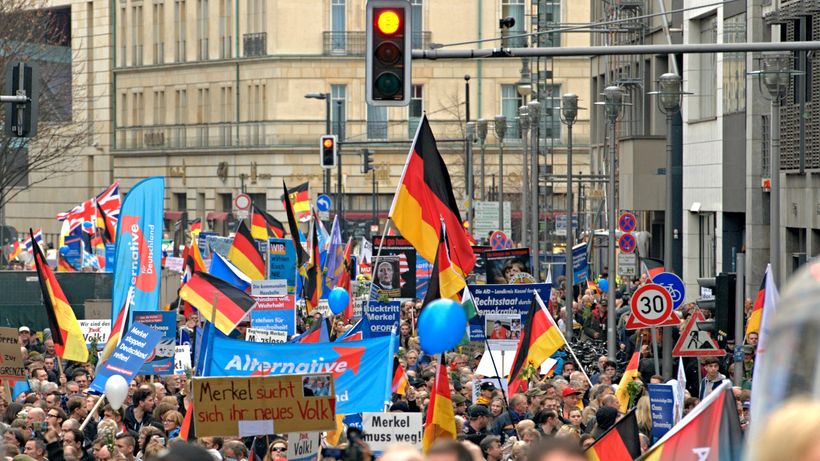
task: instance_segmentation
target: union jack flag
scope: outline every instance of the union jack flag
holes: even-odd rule
[[[31,254],[33,254],[33,248],[32,239],[30,235],[23,242],[24,249]],[[42,247],[43,245],[43,237],[41,229],[37,229],[34,235],[34,241]]]
[[[104,221],[105,228],[116,228],[116,224],[118,217],[121,204],[119,193],[119,183],[117,181],[96,197],[85,201],[68,212],[60,213],[55,217],[60,221],[68,221],[70,231],[87,222],[93,223],[91,227],[82,227],[85,232],[92,234],[96,232],[98,213],[98,207]]]

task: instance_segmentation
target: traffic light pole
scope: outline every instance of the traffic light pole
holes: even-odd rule
[[[337,170],[336,205],[336,213],[339,218],[339,224],[341,229],[344,221],[343,216],[342,189],[342,148],[341,143],[337,143],[337,156],[336,160]],[[344,135],[342,132],[341,111],[342,107],[342,100],[336,100],[337,108],[337,121],[336,119],[337,128],[336,132],[339,140],[344,139]]]

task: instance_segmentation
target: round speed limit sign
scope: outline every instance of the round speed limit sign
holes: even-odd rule
[[[651,284],[646,284],[636,290],[631,299],[630,305],[632,314],[639,322],[648,326],[655,326],[662,325],[672,314],[673,306],[673,302],[670,295],[666,289],[659,285]]]

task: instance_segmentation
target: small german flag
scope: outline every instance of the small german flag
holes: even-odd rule
[[[198,239],[194,238],[190,246],[187,246],[183,251],[183,258],[185,266],[185,270],[189,276],[196,272],[200,271],[205,272],[206,268],[203,258],[198,245]]]
[[[594,443],[586,452],[589,461],[631,461],[637,458],[641,455],[639,432],[634,409],[625,415],[600,437]]]
[[[33,249],[33,254],[46,310],[49,326],[52,332],[56,355],[61,358],[79,362],[86,362],[88,358],[88,350],[86,346],[86,342],[73,310],[59,284],[52,270],[48,265],[40,245],[34,244]],[[30,230],[31,238],[34,242],[34,232]]]
[[[255,305],[255,301],[252,297],[219,278],[203,272],[196,272],[188,282],[179,291],[180,298],[188,302],[199,311],[201,317],[209,321],[213,320],[216,327],[224,334],[230,335],[237,325]]]
[[[290,197],[287,186],[283,179],[283,188],[285,193],[283,195],[284,206],[287,216],[289,229],[295,248],[297,255],[297,269],[301,269],[304,264],[308,261],[309,256],[302,246],[301,244],[298,226],[291,203]]]
[[[318,236],[318,223],[315,221],[311,227],[311,245],[310,250],[311,258],[307,266],[305,273],[305,278],[303,286],[303,296],[306,302],[307,313],[309,313],[318,306],[320,300],[322,295],[322,273],[320,261],[320,248]]]
[[[400,395],[405,395],[407,390],[408,385],[408,381],[404,367],[402,366],[397,357],[394,357],[394,362],[393,366],[394,370],[394,374],[391,387],[393,393]]]
[[[440,361],[437,365],[434,384],[430,394],[425,423],[422,444],[425,454],[436,440],[443,439],[455,440],[456,436],[456,427],[454,411],[447,370]]]
[[[508,390],[510,395],[527,390],[527,379],[521,376],[527,367],[531,366],[537,369],[545,360],[567,344],[559,328],[545,307],[537,291],[533,295],[530,308],[527,315],[527,322],[518,343],[514,360],[508,379],[509,383]]]
[[[310,194],[309,183],[305,182],[292,189],[286,189],[286,194],[281,197],[287,208],[288,202],[291,206],[296,218],[301,222],[309,221],[312,217],[310,203]]]
[[[273,216],[262,210],[255,205],[252,206],[251,221],[251,234],[254,239],[266,241],[271,237],[280,238],[284,237],[285,231],[283,224]]]
[[[620,403],[620,410],[623,414],[628,410],[630,398],[628,391],[628,385],[635,379],[640,377],[640,373],[638,369],[640,354],[639,352],[634,352],[623,374],[619,383],[615,394]],[[640,351],[640,346],[638,348]]]
[[[237,230],[231,247],[227,255],[229,260],[244,273],[253,280],[264,280],[266,276],[265,264],[263,256],[259,250],[250,231],[242,220]]]

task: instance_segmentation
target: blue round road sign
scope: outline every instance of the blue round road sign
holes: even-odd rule
[[[636,241],[635,237],[631,234],[625,233],[619,239],[618,244],[621,251],[627,253],[633,253],[636,248]]]
[[[677,274],[664,272],[652,277],[652,283],[659,285],[668,291],[672,299],[674,309],[678,309],[683,303],[685,292],[685,286],[681,278],[676,275]]]
[[[332,206],[332,201],[329,195],[321,194],[317,197],[316,202],[317,210],[323,212],[328,212]]]
[[[634,231],[636,227],[637,223],[636,217],[632,213],[624,212],[619,218],[618,223],[619,229],[623,232],[628,233]]]

